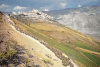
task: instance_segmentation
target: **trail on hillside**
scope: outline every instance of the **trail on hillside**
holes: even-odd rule
[[[12,38],[17,41],[18,41],[19,45],[20,43],[22,47],[23,45],[25,49],[28,49],[29,53],[30,54],[39,58],[43,60],[51,62],[53,64],[52,67],[65,67],[62,65],[62,61],[58,58],[56,57],[54,53],[47,48],[37,40],[36,40],[33,38],[27,35],[16,30],[14,26],[13,25],[9,25],[14,29],[15,32],[12,33]]]

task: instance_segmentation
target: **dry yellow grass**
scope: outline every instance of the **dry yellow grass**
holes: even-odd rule
[[[35,24],[31,24],[31,28],[32,27],[41,31],[46,34],[51,36],[52,37],[57,38],[62,40],[63,39],[64,40],[65,39],[69,40],[68,39],[70,40],[71,38],[72,42],[74,41],[75,42],[76,41],[75,37],[72,36],[75,36],[81,39],[79,36],[78,32],[76,36],[76,33],[70,30],[63,27],[52,24],[44,23],[33,23]],[[81,34],[80,36],[82,37]],[[44,32],[45,31],[47,32]],[[50,32],[49,33],[49,31],[50,31]],[[51,33],[51,31],[52,31],[52,32]],[[86,37],[85,36],[85,38],[86,38]]]
[[[96,52],[85,49],[78,47],[74,48],[77,50],[78,50],[89,53],[97,55],[100,55],[100,53],[98,52]]]
[[[85,37],[82,33],[78,32],[76,34],[76,31],[72,29],[71,28],[71,31],[69,27],[66,27],[69,29],[66,29],[63,27],[52,24],[45,23],[41,22],[43,23],[32,23],[30,26],[36,29],[38,29],[44,31],[53,31],[64,32],[68,33],[67,32],[72,35],[75,36],[79,36],[90,41],[91,43],[92,39],[91,38],[85,35]],[[66,35],[67,35],[67,34],[66,33]]]
[[[43,23],[33,23],[35,24],[31,24],[30,26],[37,29],[47,31],[65,31],[63,28],[53,24]]]
[[[100,48],[100,47],[96,47],[99,45],[95,42],[97,40],[95,40],[90,37],[86,35],[81,33],[82,32],[78,32],[68,27],[66,27],[58,25],[47,23],[43,23],[45,22],[39,23],[40,22],[36,23],[32,23],[31,26],[32,27],[42,33],[56,40],[58,40],[68,43],[74,44],[76,46],[80,47],[80,45],[82,49],[83,48],[89,47],[86,49],[91,48],[90,51],[91,50],[93,49],[90,47],[94,47],[93,48],[95,52],[95,48],[98,52]],[[76,43],[79,42],[81,43]]]
[[[76,63],[81,67],[86,67],[86,66],[82,64],[82,63],[75,60],[72,60]]]

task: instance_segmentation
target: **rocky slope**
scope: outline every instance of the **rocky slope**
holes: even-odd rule
[[[17,36],[20,36],[20,34],[19,34],[10,26],[14,24],[13,23],[9,18],[6,14],[5,16],[1,11],[0,14],[0,67],[3,67],[1,66],[6,67],[29,67],[27,66],[36,67],[46,67],[47,65],[48,64],[49,67],[51,65],[49,64],[47,63],[47,64],[43,61],[39,58],[37,56],[33,55],[30,54],[29,50],[25,49],[25,47],[21,45],[24,44],[19,42],[19,41],[16,37],[20,38],[19,39],[22,38]],[[15,38],[17,39],[14,39]]]

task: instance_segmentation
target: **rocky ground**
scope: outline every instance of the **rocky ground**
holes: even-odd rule
[[[1,12],[0,13],[0,67],[3,67],[1,66],[6,67],[46,67],[46,64],[41,60],[35,56],[32,56],[28,51],[28,50],[23,47],[19,44],[18,43],[16,40],[12,40],[14,39],[10,36],[14,36],[12,34],[16,32],[9,26],[9,21],[8,21],[6,16]]]

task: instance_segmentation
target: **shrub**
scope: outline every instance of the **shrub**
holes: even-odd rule
[[[10,50],[6,52],[1,52],[0,55],[0,59],[3,60],[9,58],[10,58],[15,54],[18,52],[15,50]]]
[[[26,59],[22,61],[26,64],[27,67],[29,65],[32,60],[33,59]]]

